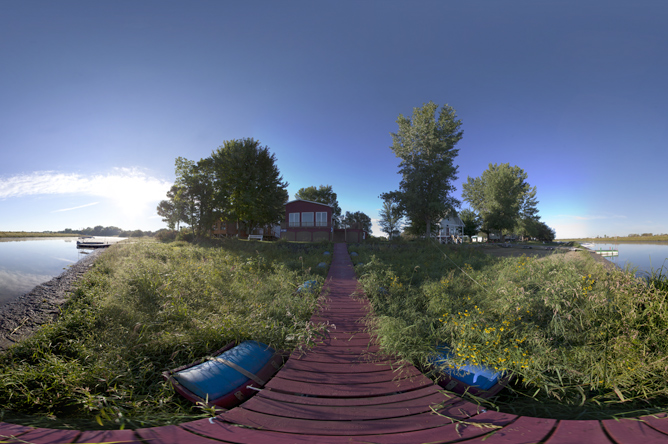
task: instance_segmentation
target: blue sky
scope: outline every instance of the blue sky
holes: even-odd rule
[[[528,182],[537,187],[541,219],[556,230],[559,238],[668,231],[667,178],[668,146],[668,3],[661,1],[370,1],[65,1],[2,0],[0,10],[0,230],[38,231],[112,224],[127,229],[156,230],[164,226],[154,209],[174,180],[174,159],[179,156],[194,160],[206,157],[226,140],[253,136],[274,153],[292,199],[300,187],[331,184],[344,211],[362,211],[377,220],[381,193],[399,188],[398,160],[389,148],[398,116],[431,101],[452,106],[463,123],[464,137],[459,143],[457,197],[468,176],[477,177],[492,163],[518,165],[528,173]]]

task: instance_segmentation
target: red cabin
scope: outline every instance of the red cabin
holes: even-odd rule
[[[281,236],[286,238],[290,241],[302,241],[311,242],[325,240],[332,240],[333,233],[332,216],[333,211],[330,206],[322,203],[307,201],[299,199],[288,202],[285,206],[286,210],[285,222],[282,225]]]

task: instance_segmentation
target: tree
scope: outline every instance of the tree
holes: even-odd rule
[[[250,233],[255,227],[280,222],[284,216],[284,205],[287,201],[288,197],[287,189],[288,183],[284,182],[276,165],[276,159],[266,146],[260,146],[260,142],[250,138],[226,141],[223,146],[214,151],[210,159],[215,178],[217,207],[222,213],[224,219],[232,221],[243,222]]]
[[[371,228],[372,222],[370,217],[364,213],[359,211],[352,213],[347,211],[342,221],[344,228],[361,229],[371,234],[372,230]]]
[[[387,234],[389,239],[399,236],[402,225],[403,216],[395,197],[390,193],[383,193],[380,197],[384,200],[379,214],[380,218],[379,223],[383,232]]]
[[[462,221],[464,225],[463,230],[463,235],[473,236],[477,235],[481,228],[482,222],[478,214],[476,214],[473,210],[469,209],[465,209],[459,212],[459,216]]]
[[[175,184],[167,195],[173,195],[171,199],[175,209],[174,217],[178,217],[191,227],[195,239],[207,232],[219,216],[216,206],[213,169],[211,160],[207,158],[196,162],[184,158],[178,157],[175,162],[175,169],[176,179]]]
[[[537,218],[537,211],[536,188],[529,185],[526,181],[527,173],[517,166],[511,166],[507,164],[489,164],[488,169],[478,178],[467,177],[467,182],[463,186],[463,197],[482,218],[482,226],[480,230],[488,234],[516,228],[522,217]]]
[[[332,217],[334,226],[338,227],[342,212],[341,208],[339,206],[336,193],[334,193],[331,185],[320,185],[318,188],[311,186],[299,189],[294,198],[308,201],[322,203],[332,207],[333,213]]]
[[[411,225],[417,226],[425,223],[426,233],[430,237],[431,224],[445,217],[449,211],[453,211],[460,203],[451,194],[455,189],[452,182],[457,179],[457,167],[453,162],[459,150],[455,148],[456,143],[462,138],[461,121],[456,118],[455,110],[446,104],[442,107],[436,120],[435,116],[438,106],[431,101],[420,108],[414,108],[412,118],[400,115],[397,120],[399,128],[397,133],[391,133],[393,140],[391,148],[397,157],[401,159],[399,166],[402,177],[397,195],[400,209],[411,221]]]

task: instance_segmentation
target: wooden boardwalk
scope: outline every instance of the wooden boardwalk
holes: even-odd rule
[[[474,404],[447,395],[412,366],[399,368],[390,357],[377,357],[378,349],[360,321],[369,310],[366,299],[350,297],[357,289],[357,282],[345,244],[336,244],[328,279],[329,301],[321,312],[315,314],[313,320],[328,321],[336,326],[325,339],[305,355],[293,354],[286,364],[261,392],[243,404],[216,417],[172,426],[119,431],[72,431],[41,429],[0,423],[0,442],[61,443],[197,443],[315,443],[332,444],[355,443],[482,443],[486,444],[537,443],[553,444],[582,443],[593,444],[668,443],[668,417],[644,417],[640,420],[566,421],[518,416],[486,410]]]

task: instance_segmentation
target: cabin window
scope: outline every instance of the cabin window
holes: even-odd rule
[[[313,227],[314,225],[314,213],[312,212],[302,212],[301,215],[302,227]]]
[[[299,213],[289,213],[289,226],[292,227],[299,227],[299,223],[300,219],[299,217]]]
[[[316,212],[316,226],[319,227],[326,227],[327,225],[327,212]]]

